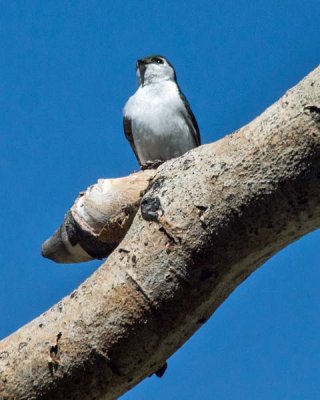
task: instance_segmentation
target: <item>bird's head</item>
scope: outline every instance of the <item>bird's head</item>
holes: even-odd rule
[[[173,67],[170,63],[165,57],[158,55],[154,55],[137,60],[136,68],[138,81],[139,85],[143,86],[152,83],[156,83],[169,80],[176,81],[176,76],[175,71]]]

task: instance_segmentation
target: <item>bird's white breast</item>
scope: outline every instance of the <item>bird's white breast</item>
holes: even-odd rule
[[[136,93],[129,99],[124,109],[124,115],[131,120],[132,132],[134,143],[141,163],[145,163],[146,161],[167,160],[182,154],[195,146],[195,142],[187,121],[187,111],[180,97],[176,83],[172,81],[165,81],[159,83],[140,86]]]

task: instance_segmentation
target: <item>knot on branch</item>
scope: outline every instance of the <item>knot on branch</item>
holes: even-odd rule
[[[162,210],[160,200],[158,196],[154,197],[146,197],[142,199],[141,204],[141,213],[143,218],[148,221],[152,221],[157,222],[159,217],[160,216],[162,215]],[[160,211],[160,215],[159,214]]]

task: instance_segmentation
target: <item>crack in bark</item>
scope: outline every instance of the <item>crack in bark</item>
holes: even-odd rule
[[[126,270],[126,275],[128,278],[128,279],[133,285],[136,290],[137,291],[142,294],[142,296],[144,299],[148,307],[149,307],[153,314],[156,314],[156,308],[150,296],[146,293],[142,287],[132,275],[127,271]]]

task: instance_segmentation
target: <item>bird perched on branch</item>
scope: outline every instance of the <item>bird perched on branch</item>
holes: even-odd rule
[[[186,98],[181,91],[177,83],[175,70],[168,60],[164,56],[153,55],[137,61],[136,70],[138,81],[138,88],[134,95],[127,101],[123,113],[123,121],[125,134],[135,154],[142,169],[155,167],[165,161],[182,155],[187,151],[200,145],[200,135],[198,125]]]

